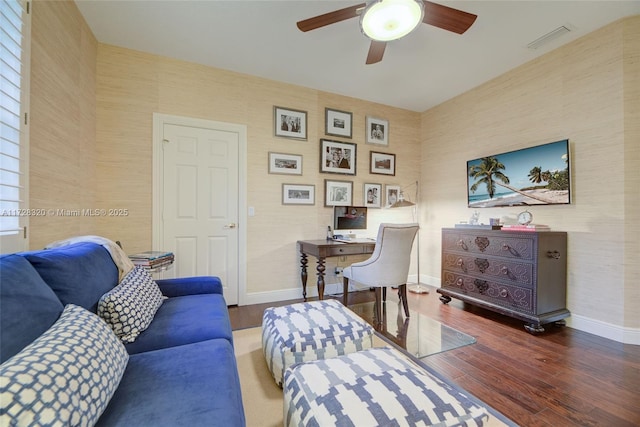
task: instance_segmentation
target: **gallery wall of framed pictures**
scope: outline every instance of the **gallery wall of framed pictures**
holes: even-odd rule
[[[319,204],[328,207],[358,204],[372,208],[384,208],[394,203],[398,196],[401,187],[395,183],[389,182],[378,183],[368,182],[368,177],[395,178],[397,169],[396,154],[387,152],[390,142],[390,124],[388,119],[367,115],[359,119],[364,121],[364,129],[354,129],[354,113],[338,108],[324,107],[324,136],[319,139],[318,149],[319,173],[350,176],[352,179],[333,179],[327,176],[323,181],[325,186],[319,196],[325,199]],[[289,144],[282,151],[274,149],[268,153],[268,173],[276,175],[288,175],[294,178],[303,176],[303,155],[295,152],[296,144],[307,144],[312,142],[308,140],[307,112],[302,108],[273,106],[274,136]],[[281,198],[283,205],[316,205],[315,183],[319,177],[313,176],[311,182],[282,183]],[[357,167],[358,155],[368,155],[369,167],[360,173],[362,185],[362,200],[354,200],[354,180],[358,173]],[[358,154],[358,147],[366,149],[362,143],[373,146],[367,151]],[[309,153],[308,147],[300,150]],[[308,177],[300,180],[309,181]]]

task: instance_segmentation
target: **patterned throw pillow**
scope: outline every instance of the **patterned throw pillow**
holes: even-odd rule
[[[55,323],[37,339],[0,366],[0,425],[23,426],[39,425],[56,426],[82,426],[95,424],[107,405],[120,382],[129,358],[124,346],[99,317],[81,307],[69,304]]]
[[[163,301],[163,296],[157,284],[143,267],[137,267],[124,277],[120,284],[100,298],[97,311],[99,316],[103,318],[121,340],[126,343],[134,342],[140,333],[147,329]]]

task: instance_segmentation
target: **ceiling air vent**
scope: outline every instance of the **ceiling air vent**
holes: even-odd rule
[[[539,48],[544,45],[570,32],[572,28],[568,25],[564,25],[555,29],[533,41],[527,45],[527,48],[534,50]]]

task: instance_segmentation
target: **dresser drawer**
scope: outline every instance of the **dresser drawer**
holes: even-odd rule
[[[488,233],[448,231],[443,234],[443,250],[459,252],[463,253],[505,257],[526,260],[533,260],[535,255],[535,240],[532,238],[511,236],[506,232]]]
[[[455,273],[448,271],[443,271],[443,280],[442,284],[443,288],[448,289],[486,301],[505,308],[514,309],[520,312],[535,314],[536,309],[533,296],[533,289],[491,281]]]
[[[451,272],[474,276],[482,279],[498,281],[525,287],[531,288],[535,282],[534,273],[534,264],[530,262],[519,262],[516,260],[494,257],[486,257],[479,255],[475,256],[448,252],[444,252],[442,259],[442,268]]]

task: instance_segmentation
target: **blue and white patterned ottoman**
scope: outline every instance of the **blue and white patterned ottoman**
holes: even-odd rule
[[[318,360],[351,353],[372,347],[374,330],[371,326],[337,300],[330,299],[269,308],[263,313],[262,332],[262,346],[267,364],[278,386],[282,386],[284,370],[296,363]]]
[[[284,425],[289,427],[368,426],[483,426],[489,418],[488,410],[472,401],[468,397],[420,367],[396,350],[385,346],[330,359],[294,365],[285,372],[284,395]]]

